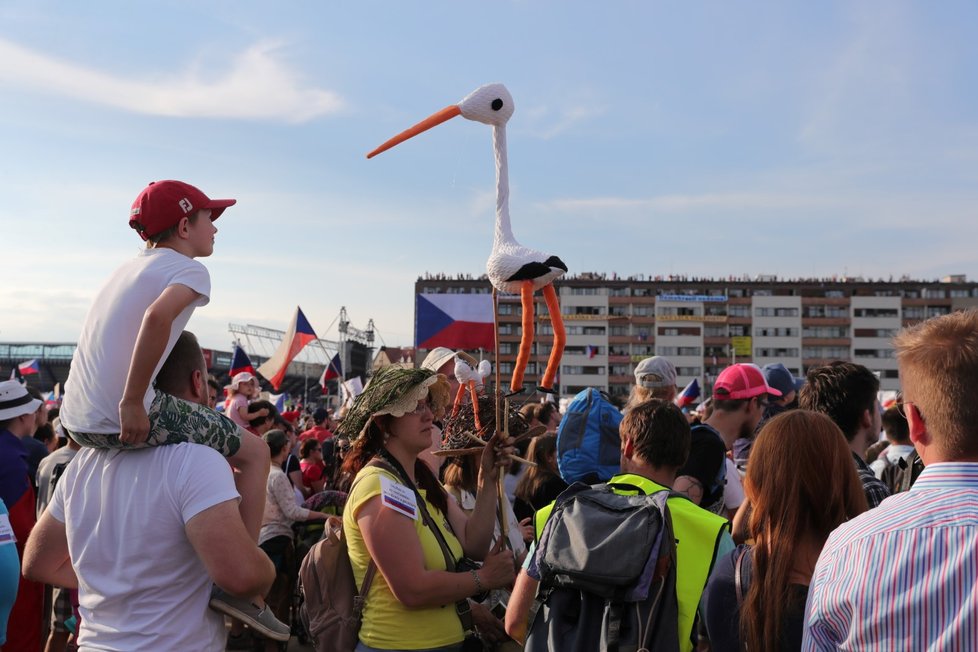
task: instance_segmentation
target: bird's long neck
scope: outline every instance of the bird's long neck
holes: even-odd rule
[[[509,211],[508,161],[505,125],[499,126],[493,126],[493,145],[496,164],[496,216],[494,238],[494,250],[504,243],[516,243],[512,232]]]

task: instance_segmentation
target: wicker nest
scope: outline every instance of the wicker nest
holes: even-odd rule
[[[489,396],[479,396],[479,410],[481,430],[476,429],[472,403],[461,406],[457,415],[453,416],[449,413],[443,421],[443,436],[441,448],[436,454],[457,456],[481,452],[482,448],[464,433],[473,433],[484,441],[488,441],[495,432],[495,400]],[[529,431],[529,426],[519,412],[519,405],[509,403],[509,436],[518,439]]]

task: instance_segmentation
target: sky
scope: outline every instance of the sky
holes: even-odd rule
[[[458,118],[368,161],[364,155],[386,139],[488,82],[503,82],[517,105],[507,127],[513,231],[523,244],[559,255],[573,272],[640,274],[910,277],[928,279],[959,273],[978,280],[978,4],[972,1],[678,2],[491,1],[487,2],[171,2],[6,0],[0,4],[0,242],[6,254],[6,280],[0,284],[0,342],[75,342],[95,292],[110,273],[143,245],[127,224],[130,203],[149,181],[172,178],[188,181],[212,196],[239,200],[219,219],[215,254],[203,261],[212,275],[212,300],[188,325],[208,348],[230,349],[229,322],[285,329],[298,304],[322,338],[336,339],[336,315],[345,306],[352,325],[362,328],[373,318],[381,345],[412,345],[414,281],[425,272],[480,275],[491,248],[494,213],[494,167],[489,126]]]

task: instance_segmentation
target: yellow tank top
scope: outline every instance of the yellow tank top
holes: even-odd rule
[[[369,590],[359,637],[367,646],[384,649],[421,649],[452,645],[463,641],[464,633],[453,602],[437,607],[409,609],[399,602],[392,593],[382,573],[376,572]],[[370,558],[356,520],[360,508],[368,501],[381,493],[381,474],[401,483],[396,476],[380,468],[367,466],[358,473],[356,484],[344,508],[344,532],[347,537],[349,554],[357,587],[362,583]],[[438,542],[419,514],[414,523],[423,551],[426,570],[446,570],[445,557]],[[419,489],[425,500],[429,513],[438,526],[456,559],[462,556],[461,545],[449,528],[446,517],[427,500],[424,489]]]

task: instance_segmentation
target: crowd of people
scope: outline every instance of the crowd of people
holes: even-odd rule
[[[596,425],[602,466],[584,474],[596,483],[568,482],[567,446],[590,446],[588,411],[563,414],[552,398],[510,397],[521,409],[461,435],[452,420],[492,391],[461,385],[455,371],[465,354],[437,347],[415,369],[396,364],[377,370],[360,395],[339,413],[313,406],[282,413],[261,396],[259,379],[249,372],[236,373],[224,389],[209,375],[200,345],[184,326],[211,293],[208,271],[196,260],[212,252],[216,220],[235,200],[212,200],[191,185],[165,180],[143,189],[132,208],[130,224],[149,245],[136,259],[123,265],[102,288],[83,327],[61,406],[50,408],[36,391],[15,380],[0,382],[0,650],[278,650],[303,629],[297,585],[300,563],[331,529],[340,527],[357,600],[356,652],[568,649],[771,650],[978,650],[978,435],[971,429],[978,420],[978,310],[936,317],[900,332],[895,341],[903,393],[894,406],[881,407],[878,377],[862,365],[841,361],[813,368],[801,379],[783,365],[734,364],[720,372],[709,397],[694,409],[677,407],[677,369],[663,356],[636,365],[634,389],[619,415]],[[316,640],[317,650],[335,649],[335,640]]]

